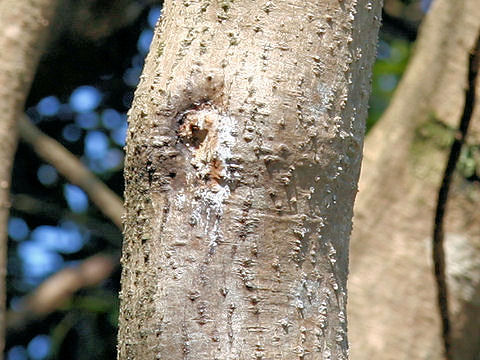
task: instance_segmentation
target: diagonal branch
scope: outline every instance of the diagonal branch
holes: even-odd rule
[[[7,313],[7,328],[11,331],[18,329],[23,329],[30,320],[45,316],[56,310],[68,300],[79,289],[96,285],[109,277],[118,265],[118,256],[114,256],[105,254],[97,254],[82,261],[78,266],[65,268],[59,271],[47,279],[31,293],[24,297],[17,310],[13,311],[12,310]]]
[[[85,260],[78,267],[62,269],[43,282],[37,289],[27,296],[21,307],[20,311],[10,312],[8,319],[8,326],[17,328],[22,326],[30,319],[45,315],[53,311],[75,292],[81,288],[98,283],[110,276],[113,270],[118,264],[118,258],[99,254]],[[123,208],[122,199],[117,195],[102,182],[84,165],[77,158],[58,142],[42,132],[24,115],[19,122],[19,132],[22,139],[33,147],[38,156],[55,167],[66,179],[82,188],[99,208],[121,230]]]
[[[83,189],[89,196],[92,201],[118,228],[122,229],[122,224],[123,204],[121,198],[117,195],[92,173],[84,164],[79,161],[77,157],[68,151],[64,146],[41,131],[24,116],[19,120],[19,130],[21,138],[33,147],[38,156],[55,167],[59,173],[63,175],[69,181]]]

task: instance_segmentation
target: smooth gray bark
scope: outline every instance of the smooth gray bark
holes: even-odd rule
[[[453,137],[463,111],[468,68],[468,58],[480,31],[480,3],[476,0],[455,1],[435,0],[421,27],[414,54],[388,109],[367,137],[357,200],[351,250],[351,270],[349,278],[349,320],[352,360],[367,360],[380,358],[384,360],[443,359],[440,316],[437,305],[431,250],[433,223],[437,196]],[[456,176],[449,199],[445,227],[447,273],[450,295],[454,359],[471,360],[478,356],[480,349],[480,256],[480,224],[477,217],[480,194],[478,183],[469,182],[460,176]],[[480,108],[477,104],[467,142],[471,145],[480,145]]]

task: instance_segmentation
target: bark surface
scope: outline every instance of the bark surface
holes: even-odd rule
[[[7,224],[10,204],[9,195],[12,163],[16,147],[16,122],[23,112],[25,100],[28,94],[31,82],[48,33],[48,26],[54,16],[57,0],[0,0],[0,112],[1,116],[0,127],[0,359],[4,351],[5,304],[6,300],[5,278],[6,274]]]
[[[426,18],[421,30],[414,55],[391,104],[380,122],[367,137],[356,208],[351,250],[351,270],[349,280],[349,320],[353,359],[442,359],[441,319],[438,311],[431,249],[436,200],[450,148],[463,111],[469,56],[480,30],[480,3],[475,0],[456,2],[436,0]],[[444,228],[445,232],[447,279],[449,287],[453,336],[452,350],[454,359],[474,359],[479,353],[480,324],[478,320],[480,312],[480,261],[478,255],[480,248],[480,224],[477,218],[480,188],[478,183],[469,183],[457,174],[450,192]],[[474,147],[480,145],[480,114],[478,105],[473,115],[467,142]]]
[[[369,89],[369,73],[374,59],[381,3],[374,1],[172,1],[165,2],[162,20],[157,28],[129,117],[125,171],[126,189],[126,211],[118,355],[122,359],[346,359],[348,347],[346,329],[346,282],[348,262],[348,248],[353,202],[356,194]]]

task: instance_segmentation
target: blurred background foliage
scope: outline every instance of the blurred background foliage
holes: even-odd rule
[[[120,196],[123,192],[123,148],[127,124],[126,117],[152,36],[154,27],[161,12],[161,2],[141,0],[73,0],[62,6],[50,45],[41,62],[27,102],[26,114],[41,130],[64,145]],[[12,206],[9,224],[8,277],[8,307],[12,313],[21,309],[22,299],[46,279],[63,269],[78,266],[83,259],[100,253],[109,254],[118,259],[121,248],[121,233],[92,203],[83,190],[65,180],[54,167],[41,160],[29,146],[20,141],[13,171]],[[116,358],[116,335],[120,270],[118,265],[112,276],[97,286],[82,289],[63,302],[57,310],[47,315],[29,319],[7,330],[6,360],[77,359],[95,359]],[[407,63],[416,37],[418,26],[431,1],[423,0],[385,0],[384,21],[379,40],[378,55],[373,74],[373,86],[367,130],[373,126],[387,106]]]

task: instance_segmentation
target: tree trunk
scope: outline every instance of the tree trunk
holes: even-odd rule
[[[348,346],[346,330],[346,282],[348,262],[348,247],[353,203],[356,193],[369,91],[370,68],[374,60],[381,2],[361,1],[175,1],[165,2],[162,19],[157,28],[129,117],[125,171],[126,187],[126,210],[118,355],[122,359],[346,359]]]
[[[7,225],[10,203],[10,187],[11,171],[16,145],[16,122],[24,112],[24,105],[48,31],[48,26],[53,17],[57,0],[0,0],[0,112],[1,116],[0,127],[0,360],[4,351],[4,337],[6,290],[5,286],[7,242]]]
[[[355,219],[351,251],[351,274],[349,280],[349,316],[353,360],[370,359],[442,359],[441,325],[437,302],[431,250],[436,201],[450,147],[463,110],[468,67],[468,58],[480,31],[480,2],[473,0],[459,1],[435,0],[422,26],[415,53],[388,110],[366,140],[364,160],[355,211]],[[480,186],[457,176],[450,192],[445,228],[446,234],[447,279],[450,291],[451,314],[453,333],[453,353],[455,359],[473,359],[480,353],[480,306],[480,262],[478,254],[480,247],[480,224],[475,216],[480,198]],[[469,135],[469,143],[480,145],[480,113],[477,105]],[[480,100],[477,90],[477,104]]]

